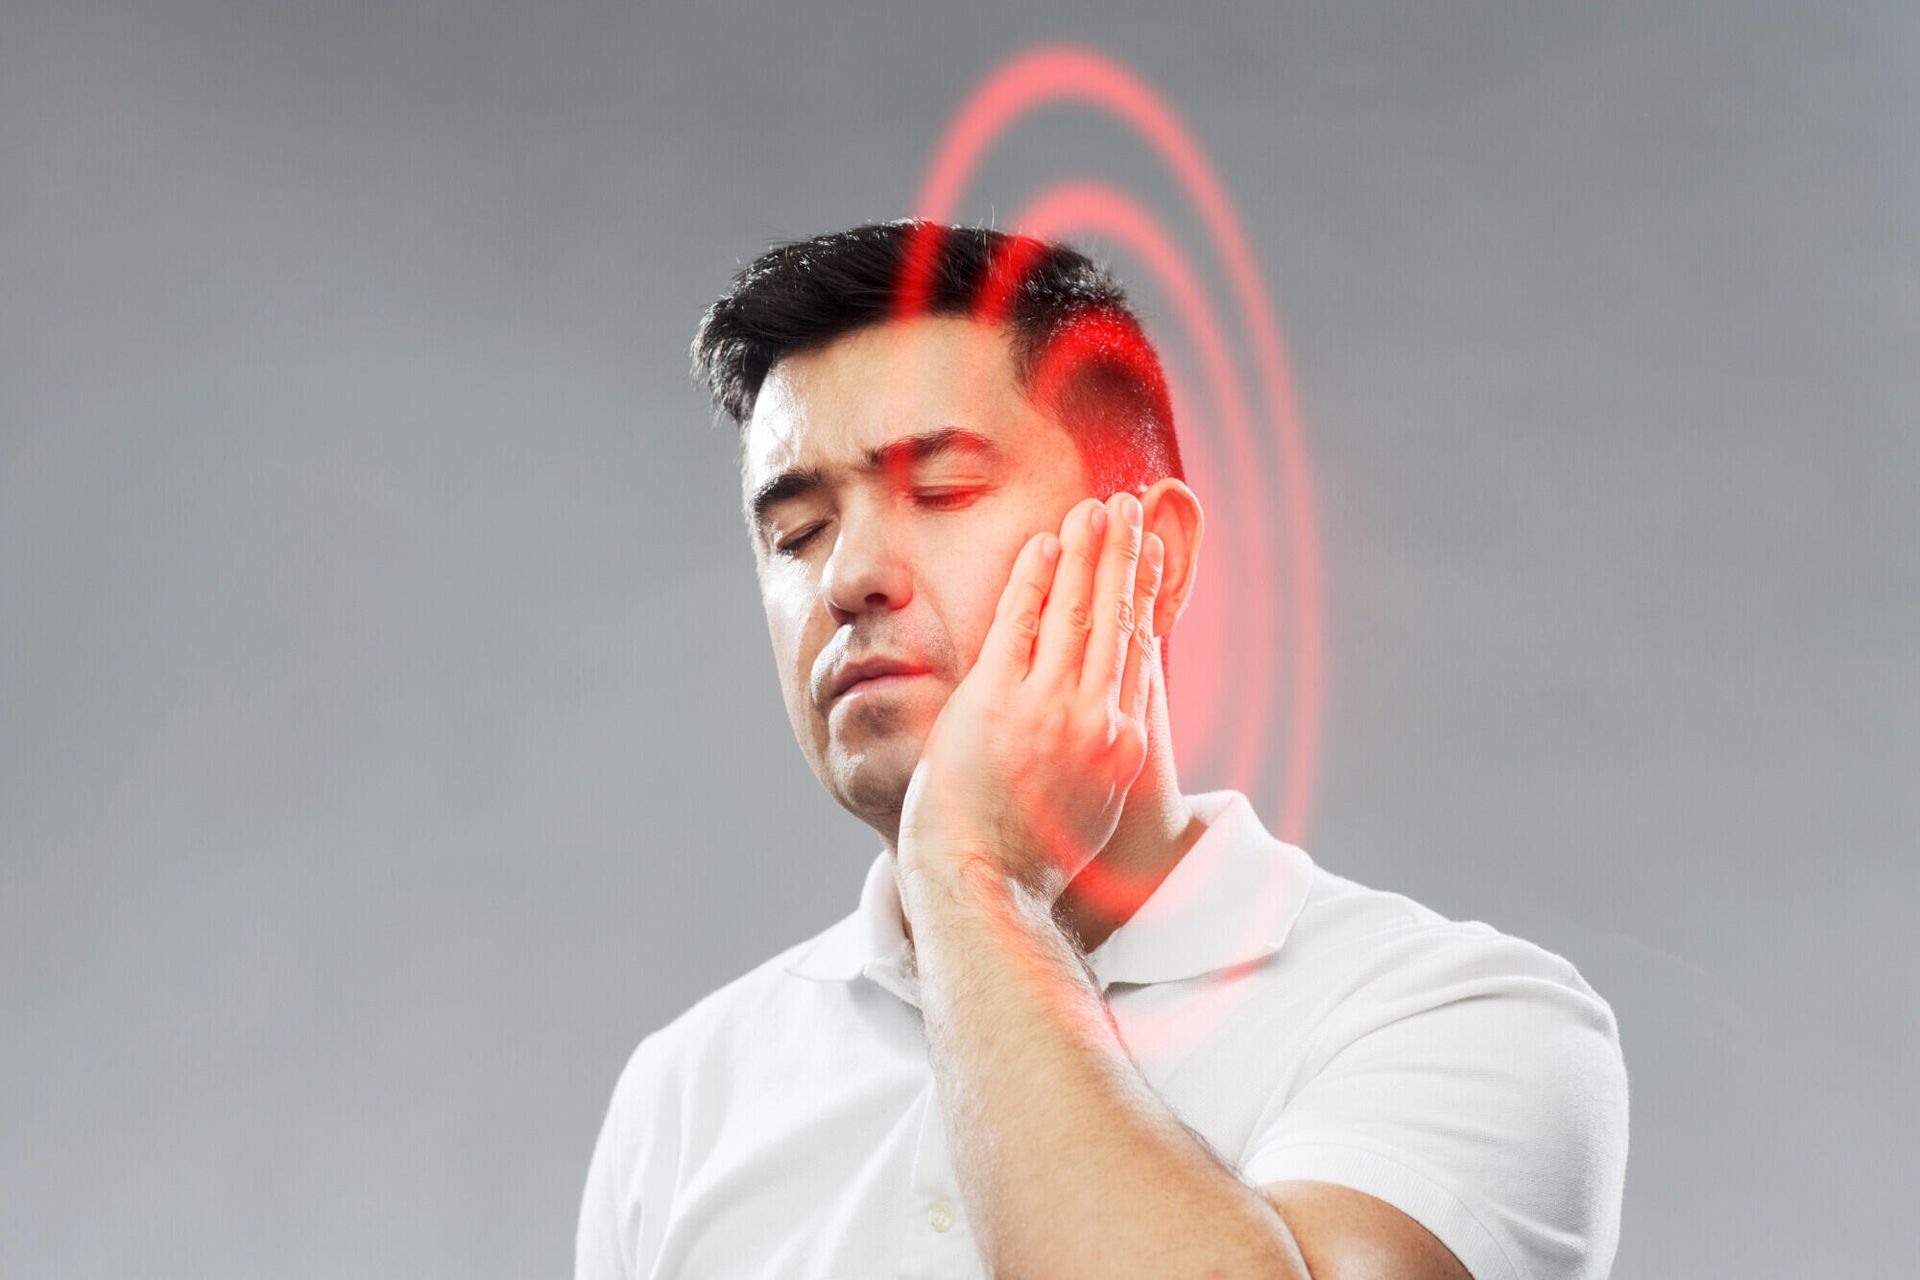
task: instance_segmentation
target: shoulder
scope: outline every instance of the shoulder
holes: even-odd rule
[[[1322,1181],[1353,1187],[1400,1208],[1443,1240],[1476,1276],[1603,1276],[1617,1241],[1627,1145],[1627,1076],[1613,1011],[1568,959],[1480,921],[1453,921],[1404,896],[1375,890],[1317,869],[1306,904],[1278,959],[1315,990],[1312,1025],[1298,1071],[1271,1100],[1262,1142],[1248,1169],[1257,1182]]]
[[[780,951],[719,986],[643,1037],[628,1059],[614,1088],[614,1106],[681,1093],[714,1066],[732,1061],[745,1042],[763,1038],[770,1020],[791,1009],[795,995],[813,986],[793,973],[795,963],[845,927],[845,919]]]
[[[1568,958],[1480,921],[1451,919],[1404,895],[1367,887],[1315,865],[1305,904],[1281,955],[1300,969],[1315,971],[1341,1003],[1382,1004],[1389,1013],[1397,1006],[1462,999],[1477,995],[1503,995],[1516,1000],[1557,1002],[1580,1010],[1614,1034],[1611,1009]]]
[[[1316,987],[1311,1033],[1287,1105],[1298,1105],[1306,1094],[1335,1095],[1351,1084],[1368,1092],[1387,1086],[1398,1101],[1427,1118],[1478,1114],[1487,1128],[1550,1158],[1564,1159],[1578,1150],[1598,1152],[1606,1164],[1623,1162],[1628,1094],[1627,1072],[1615,1012],[1568,958],[1480,921],[1454,921],[1402,895],[1377,891],[1319,870],[1288,949],[1301,948],[1291,959]]]

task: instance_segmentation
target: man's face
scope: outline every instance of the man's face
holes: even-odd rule
[[[762,386],[744,439],[743,484],[760,588],[788,715],[803,753],[827,789],[841,805],[892,839],[909,780],[935,718],[978,654],[1017,552],[1033,532],[1057,529],[1071,507],[1091,491],[1078,450],[1061,426],[1030,403],[1018,384],[1005,331],[961,317],[925,317],[875,326],[776,364]],[[893,660],[917,671],[835,691],[849,664],[870,659]]]

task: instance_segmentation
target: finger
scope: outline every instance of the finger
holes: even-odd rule
[[[1128,646],[1126,669],[1121,681],[1123,712],[1132,719],[1144,723],[1149,710],[1153,670],[1157,664],[1158,648],[1154,630],[1155,605],[1164,579],[1164,545],[1157,535],[1149,533],[1145,537],[1137,579],[1135,601],[1136,624],[1132,642]]]
[[[1108,530],[1091,591],[1092,627],[1080,683],[1084,695],[1101,698],[1116,711],[1125,699],[1120,684],[1128,645],[1134,630],[1135,587],[1141,540],[1141,505],[1131,493],[1119,493],[1106,505],[1109,513]]]
[[[1040,625],[1043,607],[1051,587],[1060,553],[1059,539],[1045,530],[1030,537],[1017,555],[974,668],[999,685],[1016,683],[1027,675]]]
[[[1095,515],[1106,510],[1097,499],[1089,498],[1076,505],[1063,520],[1060,535],[1062,550],[1043,615],[1029,678],[1069,687],[1077,687],[1092,619],[1089,598],[1104,535],[1094,530]]]

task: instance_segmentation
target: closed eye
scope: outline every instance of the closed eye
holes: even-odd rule
[[[956,510],[978,497],[980,490],[963,490],[938,493],[915,495],[915,501],[934,510]]]
[[[775,545],[774,549],[777,554],[788,555],[795,554],[813,540],[824,527],[824,522],[812,526],[783,542]]]
[[[962,509],[978,498],[982,490],[970,489],[966,490],[914,494],[912,499],[921,507],[935,511],[950,511]],[[774,550],[778,555],[793,556],[806,548],[825,528],[827,522],[823,521],[807,527],[785,541],[775,545]]]

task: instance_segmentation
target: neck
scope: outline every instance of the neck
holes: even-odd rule
[[[1071,881],[1052,912],[1057,923],[1073,937],[1084,955],[1098,947],[1148,900],[1206,829],[1180,790],[1163,734],[1129,793],[1113,836],[1094,859]]]

